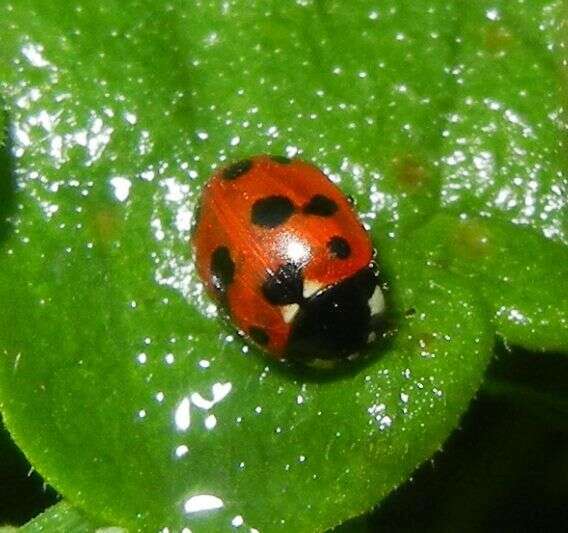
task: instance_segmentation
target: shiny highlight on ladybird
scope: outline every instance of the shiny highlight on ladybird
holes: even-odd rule
[[[376,338],[383,322],[385,302],[378,278],[378,271],[370,238],[348,200],[320,169],[308,163],[279,156],[260,155],[233,163],[217,172],[206,185],[196,215],[192,234],[197,270],[209,293],[225,310],[236,328],[273,358],[332,365],[339,361],[355,358],[367,344]]]

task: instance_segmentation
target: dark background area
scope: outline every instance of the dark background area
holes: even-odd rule
[[[30,465],[23,455],[12,441],[8,433],[0,422],[0,525],[21,525],[58,500],[57,495],[53,489],[46,487],[41,477],[33,471]]]
[[[534,354],[518,350],[510,352],[501,347],[487,374],[487,380],[462,422],[460,429],[454,432],[441,452],[415,472],[413,478],[388,497],[376,511],[335,530],[343,532],[421,532],[494,532],[541,532],[568,531],[568,356],[559,354]],[[0,436],[0,524],[21,525],[56,501],[58,495],[43,483],[13,443],[6,431],[2,429]]]
[[[536,354],[519,351],[507,353],[502,347],[488,372],[486,383],[462,420],[461,428],[450,437],[443,450],[416,472],[411,482],[404,485],[388,497],[366,522],[370,531],[501,532],[545,532],[568,531],[568,356],[560,354]]]

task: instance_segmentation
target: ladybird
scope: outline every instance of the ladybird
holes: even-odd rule
[[[385,308],[385,300],[381,289],[371,241],[348,200],[320,169],[308,163],[279,156],[259,155],[230,165],[216,173],[205,186],[197,213],[192,238],[197,271],[210,295],[224,308],[237,329],[272,357],[307,362],[319,361],[331,363],[354,358],[366,344],[375,340]]]

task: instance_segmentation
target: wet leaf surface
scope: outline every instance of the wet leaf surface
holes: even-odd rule
[[[564,347],[565,338],[553,328],[565,320],[564,310],[554,309],[554,281],[565,279],[555,262],[565,255],[564,124],[557,54],[546,43],[559,41],[560,3],[531,2],[517,11],[496,3],[475,9],[460,2],[394,2],[346,4],[342,2],[161,3],[119,0],[60,2],[21,0],[0,5],[0,89],[12,135],[2,165],[6,200],[1,208],[10,225],[0,256],[0,399],[7,426],[38,471],[70,501],[98,521],[136,528],[205,531],[244,527],[262,530],[322,531],[370,509],[442,445],[477,390],[490,357],[495,329],[510,341],[540,349]],[[378,247],[384,277],[389,286],[390,334],[387,342],[375,346],[366,362],[338,375],[307,374],[267,362],[220,321],[197,278],[187,240],[199,191],[214,168],[255,152],[298,156],[318,163],[347,194],[351,194]],[[477,227],[490,232],[506,262],[491,254],[475,264],[463,259],[478,249]],[[498,306],[519,309],[533,320],[528,326],[497,314]],[[531,267],[513,274],[507,291],[497,298],[502,277],[528,259]],[[535,276],[547,279],[527,294],[519,287]],[[546,27],[541,40],[532,40],[537,20]],[[498,200],[508,189],[515,205]],[[531,231],[508,226],[509,222],[531,226]],[[483,167],[483,160],[507,162]],[[518,247],[505,242],[514,234]]]
[[[568,248],[544,238],[533,230],[498,221],[475,218],[460,220],[448,215],[438,215],[416,233],[414,241],[418,243],[408,252],[422,257],[423,267],[459,273],[470,280],[472,287],[476,287],[493,310],[493,319],[498,333],[509,343],[537,351],[568,351]]]

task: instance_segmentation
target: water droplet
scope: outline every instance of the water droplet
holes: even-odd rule
[[[244,524],[244,520],[242,516],[241,515],[237,515],[232,519],[231,523],[233,527],[240,527]]]
[[[129,179],[122,177],[115,177],[110,180],[110,183],[114,189],[114,195],[118,201],[123,202],[127,200],[129,196],[131,186],[131,182]]]
[[[492,21],[496,21],[500,19],[501,17],[499,11],[495,8],[491,8],[486,11],[486,18]]]
[[[178,430],[183,431],[187,430],[190,426],[190,411],[191,403],[189,398],[185,396],[179,404],[175,411],[174,418],[175,424]]]
[[[176,457],[180,458],[187,454],[189,450],[188,446],[184,445],[180,445],[176,448],[175,453]]]
[[[206,429],[210,430],[214,428],[217,424],[217,420],[215,416],[215,415],[210,414],[212,415],[207,416],[204,422]]]
[[[224,504],[223,500],[213,495],[203,494],[190,497],[184,504],[184,509],[186,513],[194,513],[209,510],[214,510],[222,508]]]

